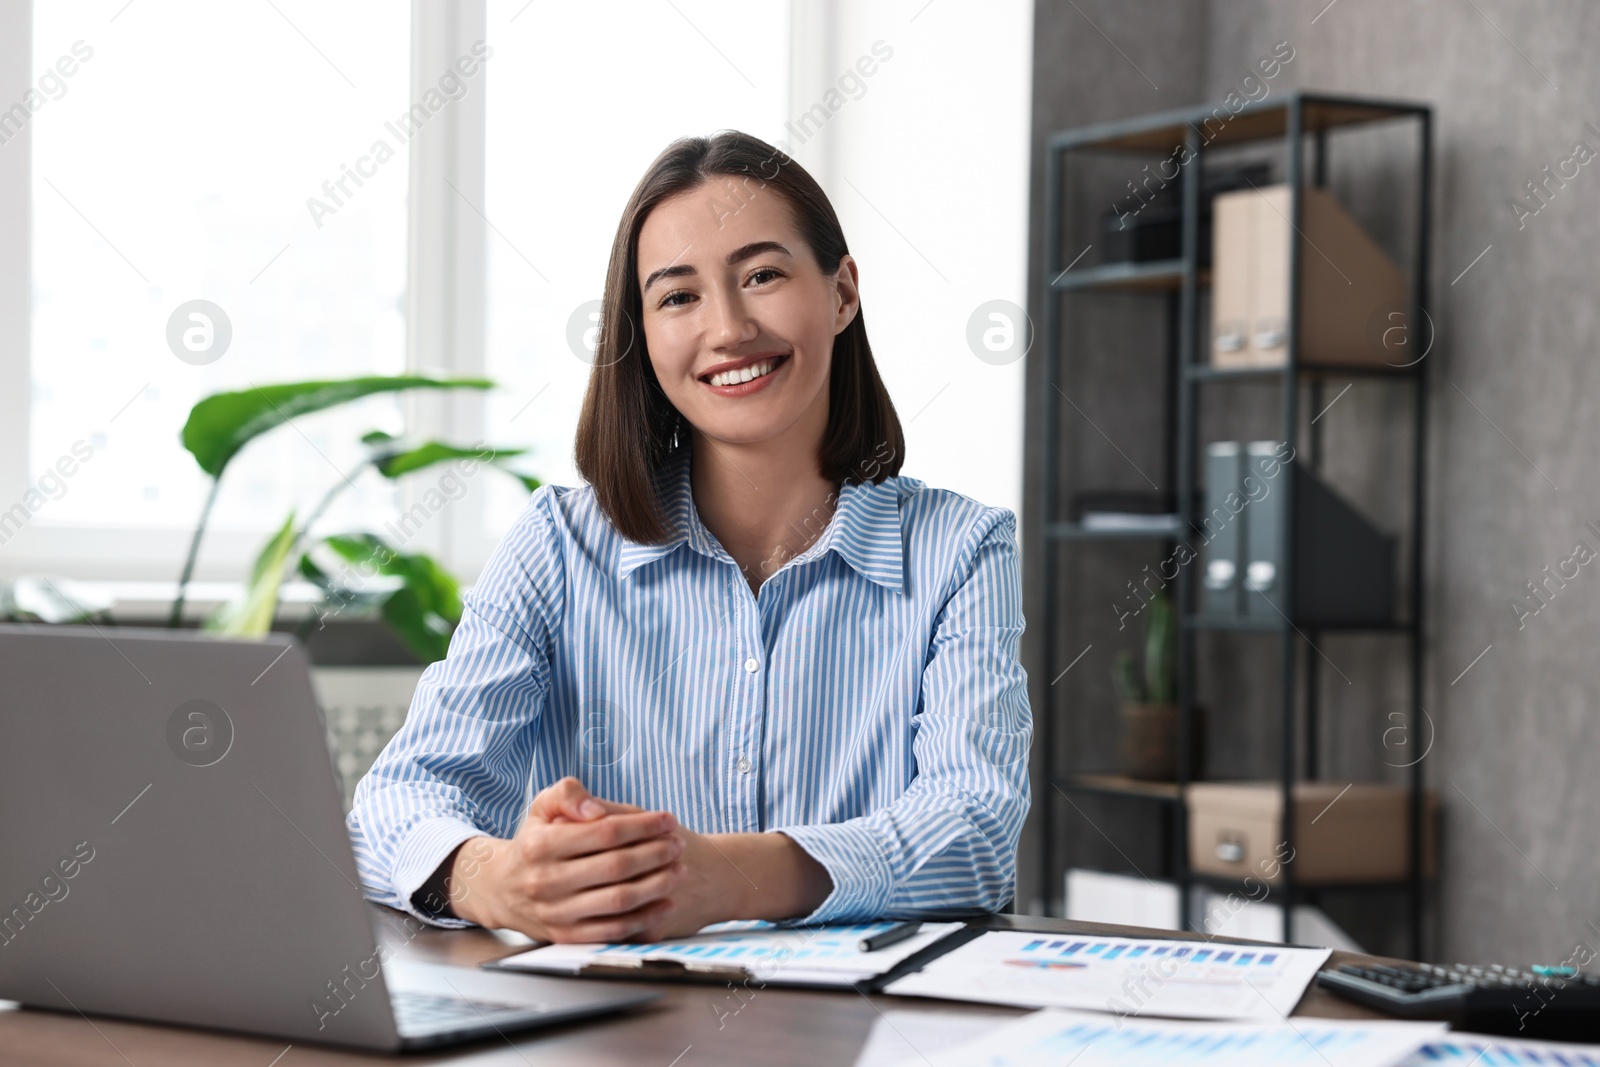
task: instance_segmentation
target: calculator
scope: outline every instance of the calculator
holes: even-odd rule
[[[1532,1038],[1591,1042],[1600,1041],[1600,977],[1569,967],[1535,967],[1527,970],[1503,965],[1443,965],[1420,963],[1399,965],[1345,965],[1318,973],[1318,985],[1353,1001],[1397,1017],[1448,1021],[1459,1030]]]

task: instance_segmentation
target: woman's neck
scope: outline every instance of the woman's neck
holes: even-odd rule
[[[822,475],[819,460],[820,434],[808,448],[780,440],[753,445],[731,445],[693,431],[691,478],[693,498],[700,520],[740,567],[753,592],[788,560],[801,554],[816,541],[833,517],[839,486]]]

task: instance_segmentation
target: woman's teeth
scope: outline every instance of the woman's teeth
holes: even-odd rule
[[[769,373],[774,369],[778,362],[777,358],[771,358],[746,367],[718,373],[710,377],[709,383],[714,386],[727,386],[740,384]]]

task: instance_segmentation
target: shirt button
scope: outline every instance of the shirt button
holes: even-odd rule
[[[759,669],[759,662],[754,658],[748,658],[744,664],[744,669],[749,673],[756,673]]]
[[[742,774],[748,774],[752,767],[751,761],[746,757],[741,756],[736,763],[737,770]]]

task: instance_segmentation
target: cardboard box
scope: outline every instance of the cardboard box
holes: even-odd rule
[[[1294,877],[1297,885],[1337,885],[1404,880],[1409,872],[1409,789],[1395,786],[1333,782],[1298,782],[1294,788],[1294,841],[1292,854],[1283,844],[1281,784],[1264,782],[1192,783],[1187,792],[1190,864],[1196,873],[1282,884],[1282,866],[1292,858]],[[1431,792],[1424,794],[1423,864],[1425,877],[1434,875],[1436,798]]]
[[[1391,324],[1390,313],[1405,314],[1408,291],[1405,277],[1390,257],[1327,190],[1306,186],[1301,234],[1300,334],[1298,356],[1302,365],[1404,366],[1411,357],[1385,346],[1385,327]],[[1211,360],[1218,367],[1283,366],[1287,361],[1290,250],[1293,233],[1291,191],[1286,184],[1217,195],[1214,205],[1215,228]]]

